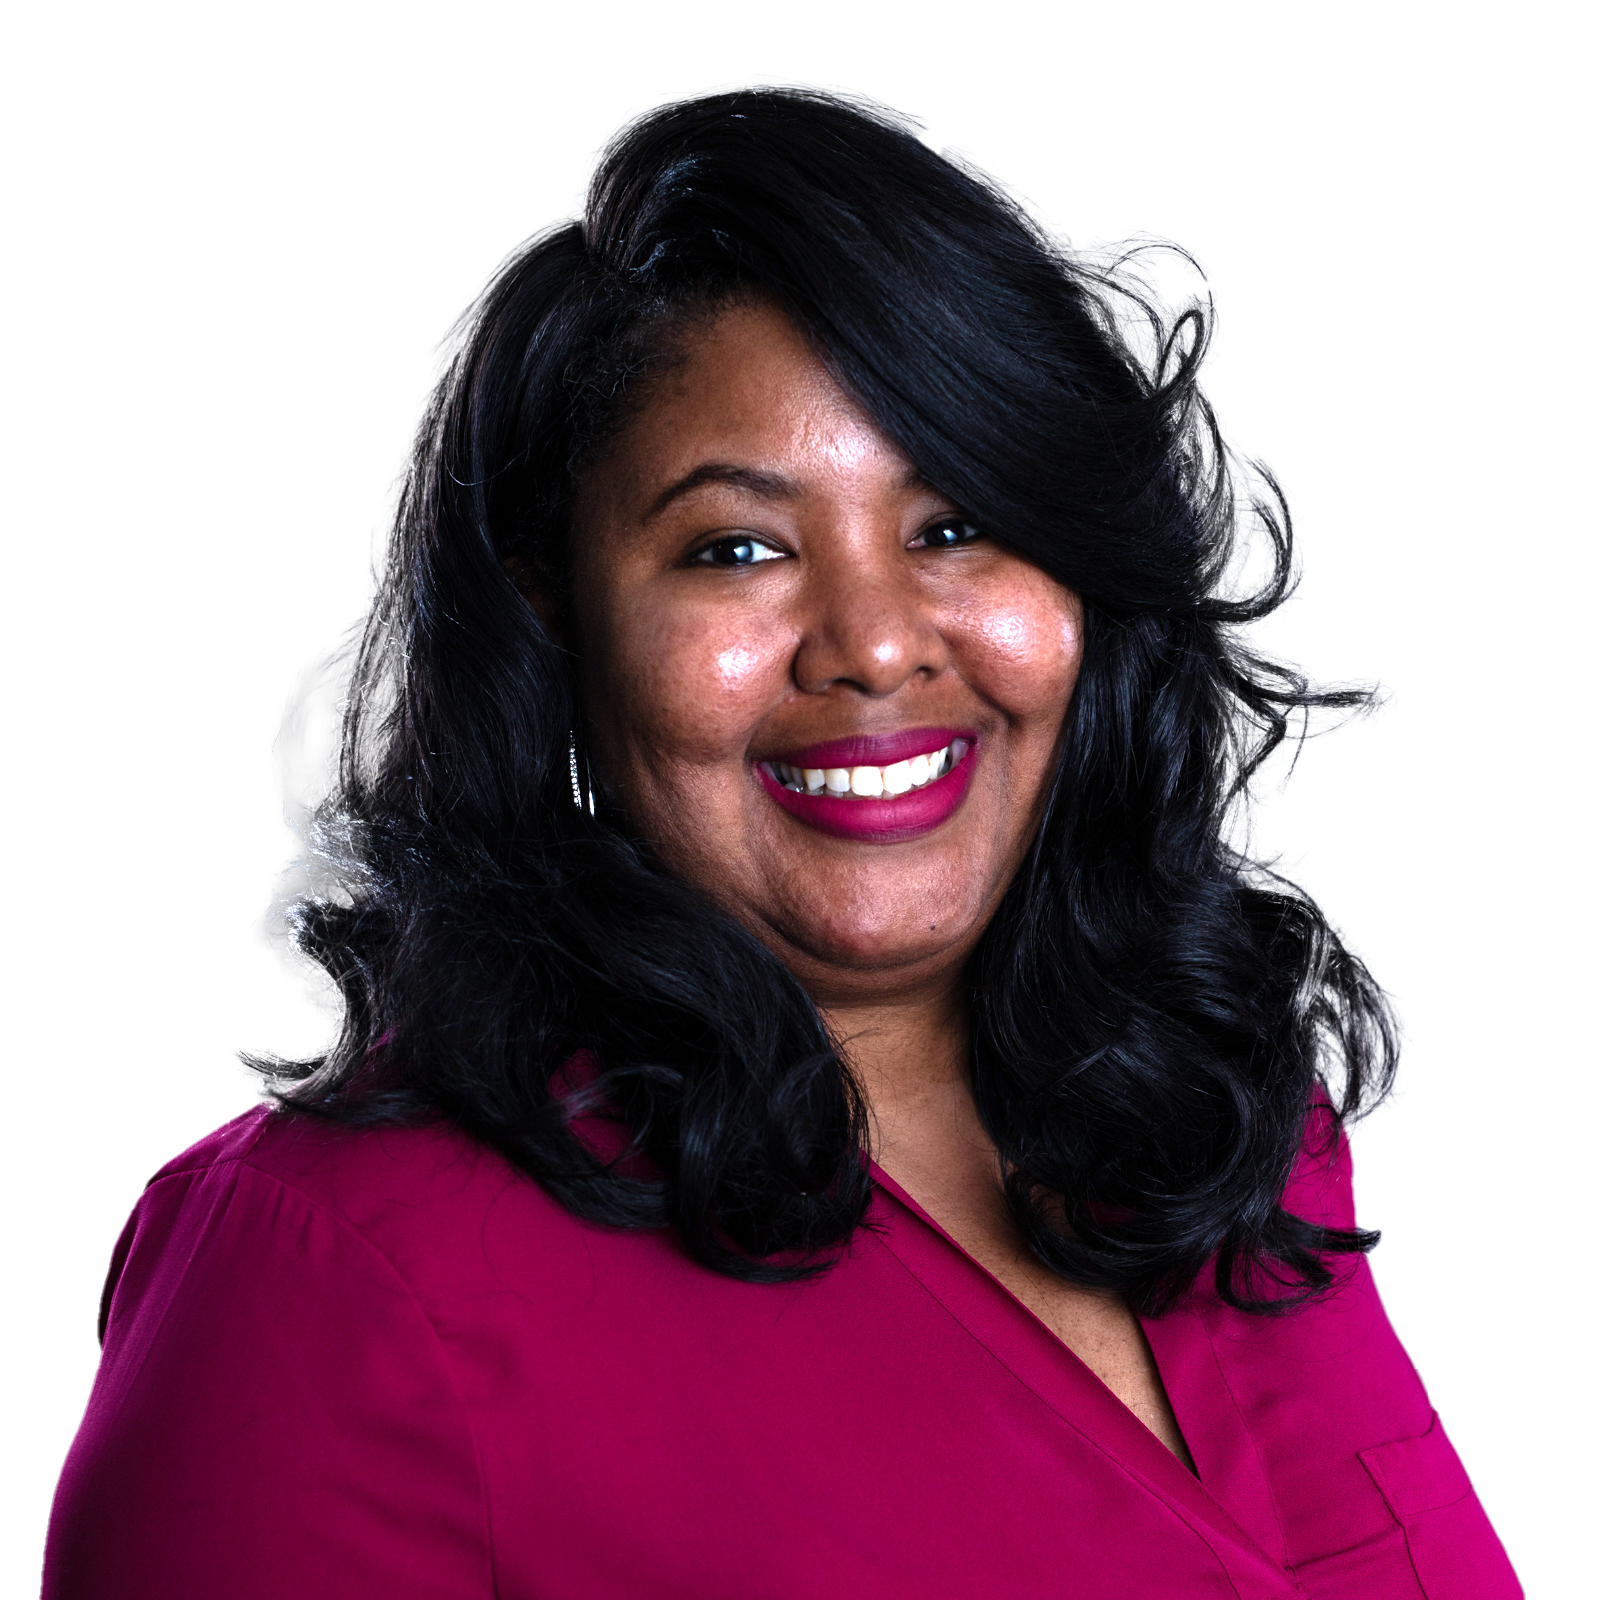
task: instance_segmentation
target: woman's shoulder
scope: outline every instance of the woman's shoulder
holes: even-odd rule
[[[164,1165],[150,1180],[151,1186],[172,1178],[214,1171],[239,1163],[298,1189],[336,1210],[366,1195],[417,1191],[418,1184],[456,1194],[464,1178],[508,1175],[508,1164],[446,1117],[411,1123],[350,1124],[261,1103],[210,1133]]]
[[[200,1140],[160,1169],[150,1181],[129,1227],[149,1233],[188,1233],[206,1219],[206,1232],[215,1235],[218,1206],[225,1203],[232,1252],[243,1270],[270,1271],[275,1260],[303,1265],[308,1231],[345,1238],[347,1256],[360,1245],[383,1259],[423,1301],[473,1269],[475,1244],[511,1233],[520,1249],[537,1253],[551,1270],[574,1251],[572,1235],[592,1231],[501,1155],[442,1116],[420,1124],[353,1126],[264,1105],[252,1109]]]
[[[1321,1226],[1348,1230],[1356,1225],[1349,1138],[1324,1091],[1316,1096],[1304,1128],[1300,1151],[1284,1195],[1284,1206],[1289,1212]]]
[[[1370,1564],[1400,1523],[1413,1566],[1442,1592],[1515,1594],[1515,1579],[1418,1376],[1385,1313],[1367,1256],[1330,1257],[1335,1279],[1328,1292],[1283,1315],[1246,1314],[1224,1304],[1204,1281],[1171,1319],[1147,1325],[1164,1377],[1190,1400],[1190,1443],[1215,1491],[1317,1592],[1371,1592]],[[1350,1143],[1324,1096],[1319,1098],[1308,1121],[1300,1155],[1284,1196],[1286,1210],[1321,1226],[1348,1230],[1356,1225]]]
[[[163,1165],[149,1180],[150,1189],[174,1179],[192,1179],[241,1165],[300,1191],[336,1211],[382,1193],[416,1193],[418,1183],[430,1188],[440,1179],[449,1178],[440,1192],[460,1193],[462,1178],[480,1175],[485,1165],[507,1173],[506,1163],[444,1117],[411,1124],[351,1125],[261,1103],[210,1133]]]
[[[103,1357],[86,1415],[65,1465],[53,1513],[44,1584],[47,1596],[112,1593],[137,1597],[300,1593],[309,1570],[340,1594],[489,1592],[483,1523],[483,1488],[471,1423],[438,1336],[436,1314],[395,1242],[406,1230],[382,1223],[411,1197],[424,1224],[449,1202],[449,1172],[470,1224],[473,1171],[486,1166],[463,1136],[446,1130],[345,1131],[258,1107],[209,1135],[159,1170],[141,1197],[112,1257],[102,1316]],[[382,1478],[392,1517],[376,1522],[361,1487]]]

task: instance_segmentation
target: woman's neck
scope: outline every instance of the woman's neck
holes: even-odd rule
[[[854,1000],[822,1008],[824,1018],[867,1097],[873,1126],[873,1153],[884,1166],[893,1168],[896,1150],[930,1121],[945,1122],[954,1106],[970,1107],[968,1065],[971,1037],[970,1008],[966,990],[959,984],[943,984],[937,989],[870,1001]]]

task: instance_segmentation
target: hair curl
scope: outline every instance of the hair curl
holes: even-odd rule
[[[343,888],[296,906],[298,940],[340,986],[345,1020],[334,1048],[309,1062],[265,1062],[283,1106],[359,1124],[443,1114],[494,1147],[582,1218],[628,1228],[671,1226],[707,1267],[753,1281],[781,1280],[827,1267],[866,1215],[864,1097],[799,982],[755,937],[665,870],[587,783],[575,666],[507,574],[520,566],[559,601],[567,586],[569,509],[582,464],[623,422],[687,315],[746,293],[768,296],[804,330],[838,379],[929,480],[992,535],[1082,596],[1086,644],[1060,761],[1039,835],[972,961],[974,1095],[1002,1157],[1008,1203],[1038,1257],[1068,1280],[1119,1289],[1147,1312],[1169,1306],[1210,1263],[1218,1293],[1235,1306],[1281,1308],[1331,1282],[1330,1255],[1371,1249],[1375,1234],[1318,1227],[1281,1203],[1314,1106],[1325,1101],[1330,1130],[1383,1094],[1393,1074],[1396,1034],[1382,994],[1308,898],[1229,844],[1234,801],[1297,716],[1363,702],[1357,691],[1321,692],[1245,648],[1239,630],[1275,609],[1292,586],[1290,520],[1274,482],[1240,505],[1211,410],[1196,383],[1208,322],[1197,306],[1170,320],[1115,267],[1098,271],[1049,242],[1009,199],[879,109],[814,93],[759,89],[668,106],[625,130],[601,160],[582,222],[543,235],[510,259],[467,319],[417,440],[380,592],[355,663],[337,786],[320,815]],[[1236,533],[1250,523],[1264,535],[1273,570],[1254,594],[1229,591]],[[616,1119],[626,1150],[607,1154],[573,1125],[584,1112]],[[596,1070],[575,1087],[565,1068],[584,1051]]]

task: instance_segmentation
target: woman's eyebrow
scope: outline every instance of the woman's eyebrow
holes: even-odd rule
[[[803,491],[795,481],[782,475],[727,463],[711,462],[697,467],[659,493],[640,519],[649,522],[676,499],[708,483],[724,484],[770,500],[792,500],[800,497]],[[917,467],[910,466],[899,484],[901,491],[919,490],[937,494],[941,493]]]
[[[791,500],[800,497],[800,487],[792,480],[776,474],[730,464],[712,462],[697,467],[663,490],[652,502],[640,520],[647,522],[662,512],[672,501],[708,483],[725,484],[770,500]]]

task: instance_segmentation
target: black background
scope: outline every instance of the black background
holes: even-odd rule
[[[1511,1251],[1519,1129],[1493,1120],[1494,1086],[1517,1069],[1517,1028],[1482,887],[1503,834],[1495,788],[1465,738],[1462,674],[1496,644],[1476,563],[1478,450],[1461,420],[1476,380],[1455,337],[1446,241],[1468,226],[1494,170],[1432,116],[1387,110],[1381,84],[1364,83],[1359,118],[1343,100],[1274,106],[1196,88],[1203,119],[1109,87],[954,85],[946,75],[805,55],[723,57],[690,66],[596,71],[549,94],[530,80],[452,99],[450,113],[382,78],[293,78],[287,90],[209,91],[142,108],[97,171],[111,226],[76,277],[93,339],[77,383],[102,431],[133,446],[97,512],[93,557],[57,552],[94,617],[94,648],[59,806],[82,830],[81,866],[61,905],[65,1059],[51,1088],[51,1113],[72,1130],[72,1162],[28,1243],[38,1254],[38,1432],[27,1506],[38,1532],[95,1368],[94,1309],[107,1256],[134,1197],[160,1163],[252,1102],[228,1055],[243,1042],[307,1049],[323,1030],[245,933],[284,848],[270,797],[266,742],[293,672],[361,609],[370,528],[428,374],[427,347],[504,247],[568,205],[586,153],[631,104],[768,68],[854,86],[931,117],[932,144],[969,144],[1077,238],[1143,227],[1184,239],[1213,262],[1230,325],[1213,380],[1237,440],[1278,464],[1306,514],[1307,596],[1266,641],[1324,676],[1379,674],[1406,698],[1394,718],[1307,754],[1296,795],[1268,815],[1267,843],[1315,850],[1314,878],[1407,1003],[1420,1031],[1408,1102],[1357,1143],[1361,1221],[1387,1231],[1374,1262],[1391,1313],[1525,1578],[1530,1580],[1533,1504],[1521,1479],[1523,1298],[1485,1289],[1485,1267]]]

